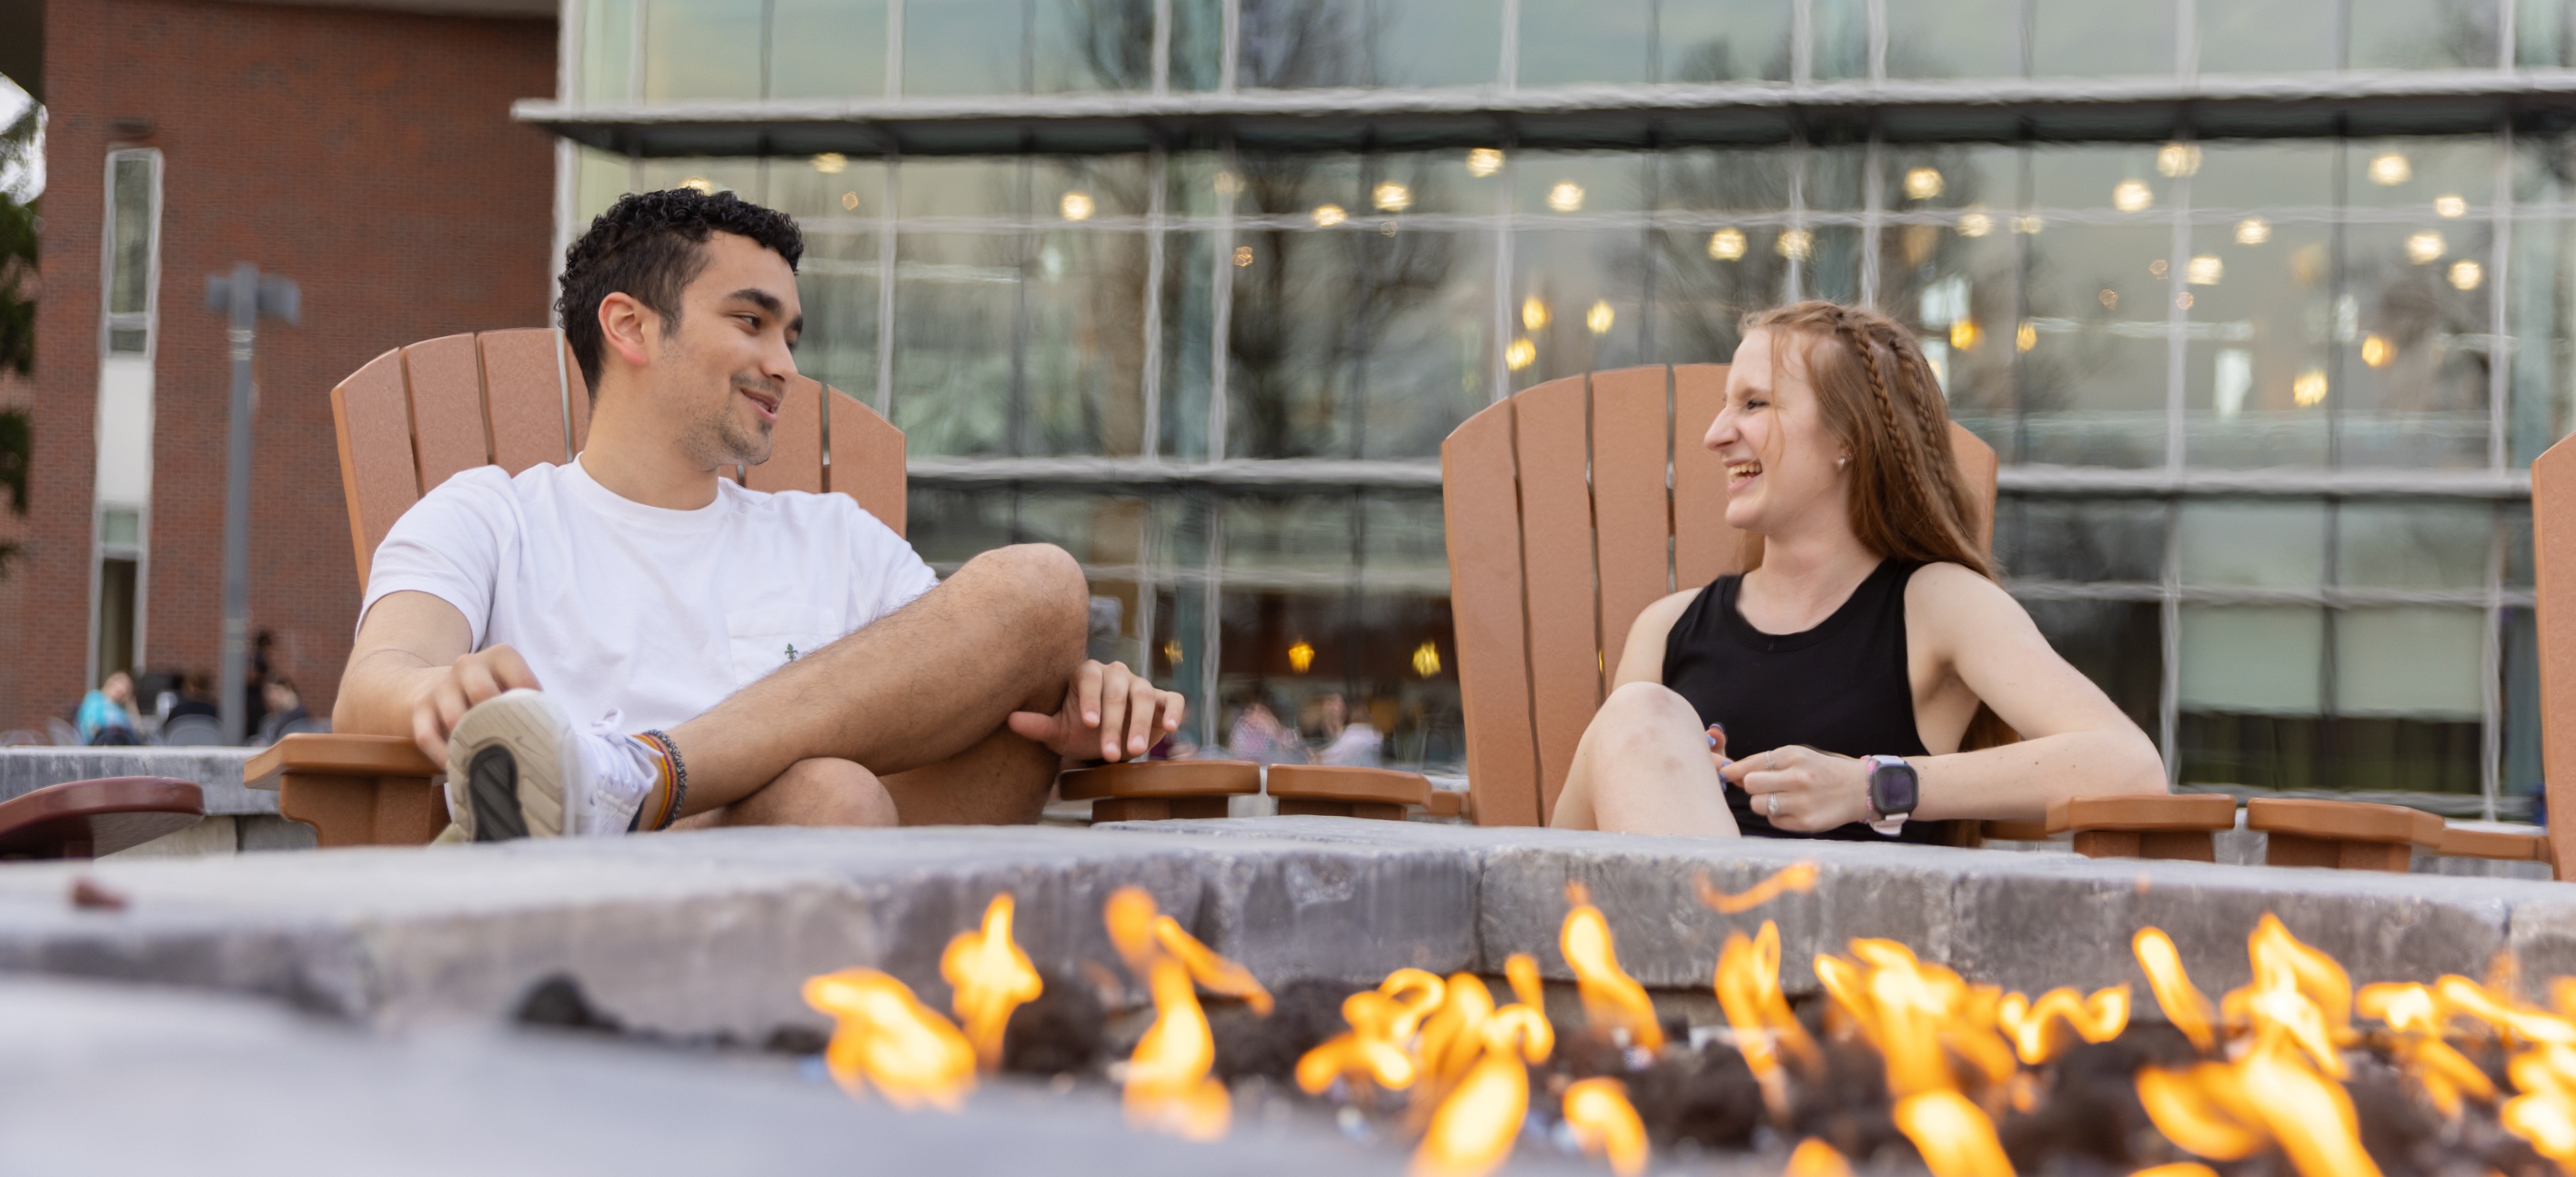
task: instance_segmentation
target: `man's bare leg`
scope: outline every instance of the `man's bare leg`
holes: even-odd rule
[[[670,732],[690,775],[685,815],[733,805],[758,792],[803,760],[840,760],[864,766],[885,784],[907,822],[925,812],[1035,815],[1031,786],[1007,765],[1052,778],[1055,754],[1007,733],[1003,723],[1012,711],[1053,712],[1062,704],[1070,674],[1083,658],[1088,626],[1088,585],[1076,561],[1052,545],[1021,545],[980,554],[925,596],[885,618],[791,663]],[[948,789],[999,788],[994,798],[949,796]],[[987,751],[1012,740],[1028,751]],[[896,781],[935,765],[938,771],[900,784]]]
[[[1691,703],[1661,684],[1633,682],[1617,689],[1605,700],[1581,738],[1550,822],[1558,828],[1732,836],[1739,833],[1709,750],[1708,738]]]
[[[1063,761],[1055,752],[1004,729],[993,732],[973,748],[951,759],[884,778],[883,784],[903,825],[1026,824],[1037,820]]]
[[[894,800],[883,782],[859,764],[830,758],[800,761],[758,791],[730,805],[700,812],[673,823],[673,829],[702,829],[729,826],[792,825],[850,827],[892,827],[900,821]]]

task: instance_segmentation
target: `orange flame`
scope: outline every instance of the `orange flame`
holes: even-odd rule
[[[2348,1072],[2339,1047],[2355,1037],[2349,1025],[2353,991],[2347,974],[2331,957],[2295,939],[2276,916],[2266,912],[2248,942],[2254,977],[2251,985],[2227,993],[2220,1003],[2223,1015],[2230,1024],[2251,1023],[2257,1050],[2285,1041],[2297,1045],[2326,1077],[2340,1080]]]
[[[2133,938],[2133,949],[2152,992],[2169,1023],[2186,1035],[2196,1048],[2207,1054],[2216,1047],[2210,1002],[2189,979],[2172,939],[2157,927],[2141,928]]]
[[[2073,988],[2062,987],[2047,991],[2035,1004],[2018,992],[2003,996],[1996,1007],[1996,1025],[2011,1039],[2021,1063],[2037,1066],[2060,1052],[2066,1044],[2064,1034],[2050,1034],[2052,1027],[2061,1022],[2088,1043],[2103,1043],[2117,1037],[2127,1026],[2131,996],[2125,985],[2099,990],[2088,998],[2080,997]]]
[[[1410,1171],[1417,1177],[1482,1177],[1507,1158],[1527,1113],[1528,1088],[1526,1062],[1543,1061],[1554,1039],[1542,1014],[1531,1006],[1516,1004],[1502,1008],[1486,1018],[1478,1031],[1481,1056],[1433,1115]]]
[[[1651,1052],[1662,1049],[1665,1037],[1645,989],[1619,966],[1607,920],[1599,909],[1583,899],[1577,885],[1568,889],[1573,903],[1564,920],[1560,940],[1562,953],[1576,977],[1587,1020],[1615,1035],[1625,1032],[1627,1043]]]
[[[1462,972],[1447,978],[1443,1002],[1423,1023],[1418,1051],[1418,1070],[1426,1081],[1415,1089],[1416,1099],[1437,1100],[1466,1075],[1482,1054],[1481,1028],[1496,1008],[1489,989],[1476,975]]]
[[[1259,1014],[1266,1017],[1273,1007],[1272,997],[1245,967],[1218,954],[1192,936],[1171,917],[1161,914],[1149,893],[1132,885],[1114,892],[1104,906],[1104,922],[1114,945],[1136,976],[1150,977],[1155,962],[1168,956],[1182,962],[1197,985],[1212,992],[1245,1000]]]
[[[909,1110],[925,1102],[954,1112],[975,1083],[975,1053],[965,1036],[937,1012],[922,1004],[904,983],[878,970],[859,968],[812,977],[803,986],[803,998],[812,1008],[835,1018],[835,1030],[825,1052],[826,1069],[854,1096],[870,1082],[897,1106]]]
[[[1127,1063],[1124,1097],[1127,1119],[1132,1126],[1166,1132],[1197,1141],[1222,1137],[1230,1124],[1230,1095],[1222,1082],[1207,1075],[1215,1059],[1212,1032],[1197,999],[1191,973],[1181,961],[1166,958],[1154,961],[1149,977],[1158,1016]]]
[[[1935,1177],[2013,1177],[2014,1170],[1986,1113],[1957,1091],[1937,1090],[1908,1095],[1898,1102],[1893,1113],[1898,1128],[1912,1141]]]
[[[1012,940],[1011,929],[1015,903],[1009,892],[996,895],[986,909],[980,931],[963,933],[952,939],[942,955],[941,972],[955,990],[952,1006],[983,1070],[999,1067],[1005,1028],[1015,1008],[1041,995],[1043,984],[1027,955]]]
[[[1133,974],[1140,979],[1149,978],[1154,960],[1160,955],[1154,932],[1159,910],[1150,894],[1140,887],[1122,887],[1112,894],[1104,905],[1104,923],[1114,946]]]
[[[1852,1177],[1852,1169],[1847,1159],[1835,1148],[1821,1139],[1811,1137],[1802,1141],[1792,1152],[1783,1172],[1783,1177]]]
[[[1818,879],[1818,866],[1812,862],[1797,862],[1774,873],[1740,894],[1730,894],[1716,889],[1704,873],[1694,879],[1700,902],[1723,914],[1740,914],[1769,902],[1788,892],[1811,893]]]
[[[2253,1155],[2268,1143],[2268,1137],[2234,1067],[2215,1062],[2199,1064],[2183,1072],[2150,1067],[2137,1075],[2136,1089],[2152,1123],[2169,1139],[2188,1152],[2214,1160],[2233,1161]]]
[[[2486,1073],[2442,1039],[2450,1017],[2444,1002],[2430,987],[2412,983],[2381,983],[2363,987],[2356,996],[2356,1012],[2386,1022],[2394,1033],[2392,1051],[2446,1117],[2457,1117],[2466,1095],[2491,1102],[2498,1093]]]
[[[1635,1177],[1644,1170],[1650,1152],[1643,1122],[1627,1097],[1624,1084],[1613,1078],[1599,1077],[1578,1081],[1567,1088],[1562,1097],[1563,1116],[1586,1155],[1604,1155],[1619,1177]]]
[[[1784,1120],[1791,1114],[1778,1055],[1784,1050],[1811,1071],[1819,1062],[1818,1047],[1789,1009],[1778,980],[1780,949],[1778,927],[1766,920],[1752,940],[1731,932],[1715,969],[1715,993],[1734,1033],[1736,1047],[1761,1086],[1767,1107],[1775,1119]]]
[[[1884,1057],[1890,1091],[1898,1097],[1954,1087],[1948,1057],[1953,1051],[1975,1066],[1989,1082],[2003,1083],[2017,1070],[2012,1050],[1993,1030],[2000,995],[1990,986],[1969,987],[1953,970],[1919,961],[1908,947],[1890,940],[1858,939],[1849,944],[1859,963],[1823,956],[1816,958],[1816,971],[1834,1005]]]
[[[2195,1162],[2175,1162],[2134,1171],[2128,1177],[2218,1177],[2217,1172],[2206,1165]]]
[[[1346,1075],[1367,1077],[1384,1089],[1400,1090],[1411,1086],[1416,1076],[1416,1063],[1401,1045],[1410,1037],[1396,1029],[1408,1013],[1397,1000],[1378,990],[1364,990],[1346,997],[1342,1007],[1344,1019],[1351,1029],[1324,1042],[1301,1057],[1294,1071],[1299,1087],[1310,1095],[1322,1093],[1334,1080]]]

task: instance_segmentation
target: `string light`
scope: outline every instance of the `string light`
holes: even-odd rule
[[[2475,260],[2463,259],[2451,266],[2448,273],[2448,280],[2455,288],[2464,292],[2477,289],[2483,282],[2483,266]]]
[[[1586,314],[1585,321],[1587,328],[1595,335],[1606,335],[1612,328],[1615,322],[1615,311],[1606,300],[1600,300],[1595,302]]]
[[[2112,198],[2113,205],[2119,212],[2134,213],[2144,211],[2153,204],[2153,193],[2143,181],[2128,178],[2115,186]]]
[[[2403,154],[2392,151],[2373,158],[2368,165],[2368,177],[2373,183],[2385,187],[2391,187],[2406,183],[2411,179],[2411,164]]]
[[[1092,197],[1080,191],[1068,191],[1060,198],[1060,213],[1064,220],[1077,222],[1088,220],[1095,212],[1095,205]]]
[[[1746,237],[1740,230],[1730,227],[1715,231],[1710,237],[1707,250],[1709,256],[1715,260],[1732,261],[1742,258],[1746,251]]]
[[[1474,148],[1466,154],[1466,167],[1471,175],[1480,178],[1490,177],[1500,170],[1504,162],[1504,154],[1500,149],[1486,148]]]
[[[1585,196],[1585,191],[1581,186],[1571,181],[1559,181],[1550,188],[1545,200],[1551,210],[1561,213],[1572,213],[1581,209]]]
[[[1315,226],[1328,228],[1342,224],[1347,220],[1347,213],[1342,207],[1334,204],[1323,204],[1313,210],[1312,219]]]
[[[1903,183],[1905,194],[1913,200],[1931,200],[1941,195],[1945,187],[1944,179],[1939,171],[1930,167],[1915,167],[1905,174]]]
[[[2235,242],[2244,245],[2263,245],[2270,239],[2272,227],[2268,221],[2260,217],[2247,217],[2237,224],[2235,232]]]
[[[1535,296],[1526,298],[1520,309],[1520,317],[1525,327],[1532,331],[1538,331],[1547,326],[1551,319],[1548,309],[1542,301]]]
[[[2466,202],[2463,197],[2456,195],[2443,195],[2436,198],[2433,203],[2434,210],[2438,216],[2448,219],[2456,219],[2464,216],[2467,210]]]
[[[2415,233],[2406,238],[2405,248],[2408,259],[2416,264],[2428,264],[2437,260],[2447,252],[2447,245],[2442,233],[2427,230]]]
[[[1389,181],[1377,184],[1373,191],[1373,202],[1376,209],[1383,211],[1401,212],[1409,208],[1413,199],[1409,187],[1399,182]]]
[[[836,175],[846,170],[848,161],[845,155],[835,152],[822,152],[811,157],[811,166],[819,173],[827,175]]]

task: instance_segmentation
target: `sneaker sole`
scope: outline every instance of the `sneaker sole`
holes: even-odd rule
[[[473,840],[485,842],[534,837],[560,837],[572,823],[566,803],[572,731],[557,708],[534,691],[511,691],[471,709],[451,734],[449,756],[450,773],[462,771]]]

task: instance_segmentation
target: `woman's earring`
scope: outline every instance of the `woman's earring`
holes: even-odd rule
[[[1837,468],[1840,469],[1846,466],[1848,462],[1848,457],[1842,457],[1837,459]]]

